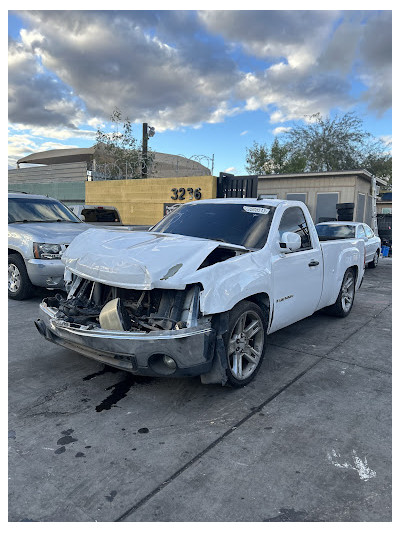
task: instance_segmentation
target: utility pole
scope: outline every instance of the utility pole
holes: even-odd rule
[[[148,125],[147,123],[143,123],[143,128],[142,149],[142,178],[147,178],[147,163],[148,141]]]

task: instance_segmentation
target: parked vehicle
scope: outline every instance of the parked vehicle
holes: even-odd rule
[[[64,288],[64,265],[61,261],[61,256],[74,237],[83,232],[89,227],[80,220],[58,200],[44,196],[19,193],[8,193],[8,297],[17,300],[21,300],[33,296],[34,286],[53,288]]]
[[[331,222],[327,223],[320,223],[315,226],[320,240],[329,240],[343,238],[358,238],[363,239],[365,243],[366,263],[371,268],[375,268],[378,264],[381,248],[381,239],[375,235],[372,229],[367,224],[358,222]]]
[[[112,206],[82,204],[75,204],[67,206],[75,215],[83,221],[91,224],[108,225],[120,225],[122,224],[118,209]]]
[[[352,309],[355,293],[362,281],[364,270],[364,241],[354,238],[320,243],[308,209],[302,202],[277,200],[235,199],[230,198],[198,201],[185,204],[164,218],[148,232],[125,232],[102,229],[90,230],[75,239],[62,257],[66,266],[65,277],[68,288],[68,298],[56,297],[44,299],[40,306],[40,317],[36,322],[37,329],[47,339],[101,362],[142,375],[165,376],[201,375],[202,383],[217,383],[244,386],[257,374],[267,349],[266,335],[311,315],[318,309],[326,308],[334,315],[345,318]]]

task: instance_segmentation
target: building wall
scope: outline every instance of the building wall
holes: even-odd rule
[[[390,202],[379,201],[381,202],[377,202],[377,213],[381,213],[379,214],[386,213],[391,213],[392,211],[392,204],[391,200]],[[391,209],[390,210],[390,211],[387,210]]]
[[[8,185],[34,183],[42,183],[40,184],[59,182],[84,182],[87,177],[87,162],[76,162],[74,163],[69,163],[35,166],[17,169],[8,170]]]
[[[259,176],[258,185],[258,194],[276,194],[278,199],[286,199],[287,193],[306,193],[306,204],[314,221],[316,216],[317,197],[318,193],[322,193],[335,192],[339,193],[338,203],[356,202],[356,181],[366,181],[351,175],[350,176],[324,177],[316,177],[282,178],[278,176],[275,178]]]
[[[85,181],[79,182],[54,182],[41,183],[37,182],[9,184],[8,189],[9,191],[20,192],[24,192],[34,194],[46,195],[50,197],[55,198],[67,204],[81,203],[85,203]]]
[[[120,213],[123,224],[153,225],[164,217],[164,204],[181,204],[190,201],[190,195],[186,189],[201,189],[201,199],[216,198],[217,177],[209,176],[194,176],[192,177],[183,177],[152,179],[97,181],[86,182],[86,198],[85,203],[89,204],[110,205],[115,206]],[[185,189],[184,200],[174,200],[170,197],[175,195],[172,189]]]

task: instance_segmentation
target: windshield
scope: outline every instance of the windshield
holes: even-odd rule
[[[270,206],[250,204],[206,203],[192,204],[183,205],[168,215],[152,228],[152,232],[170,233],[220,241],[238,245],[253,249],[262,248],[266,242],[273,214],[275,208]]]
[[[8,198],[8,223],[21,222],[67,222],[82,223],[66,206],[54,199],[37,199],[28,197],[26,198]]]
[[[323,225],[317,224],[316,228],[318,236],[324,239],[328,239],[353,238],[355,237],[355,226],[342,225],[324,224]]]

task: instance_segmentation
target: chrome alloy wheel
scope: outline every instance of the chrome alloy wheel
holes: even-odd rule
[[[350,272],[348,272],[343,282],[341,296],[342,309],[346,312],[352,307],[355,291],[355,282],[353,274]]]
[[[262,356],[265,336],[264,327],[260,317],[254,311],[245,311],[240,315],[235,324],[232,331],[228,346],[228,363],[233,376],[238,380],[246,380],[256,370]]]
[[[379,258],[378,251],[376,251],[373,258],[373,263],[375,267],[378,265]]]
[[[15,264],[11,263],[8,266],[8,290],[13,293],[17,293],[20,288],[21,284],[21,276],[20,272],[18,268]]]

